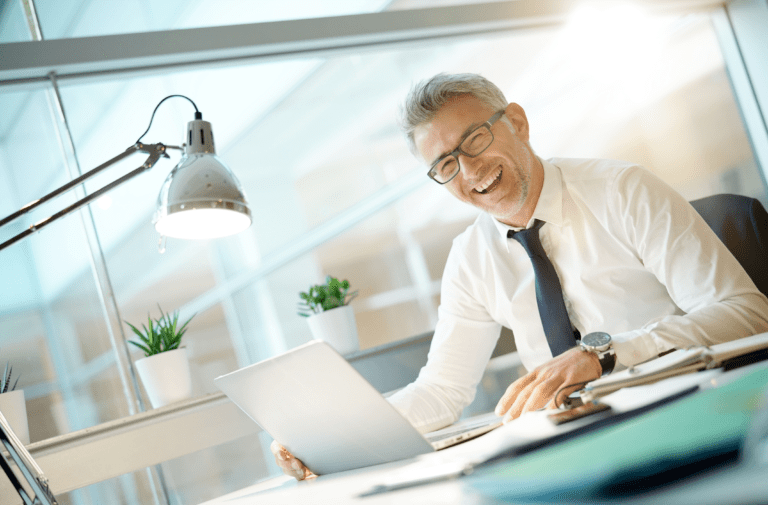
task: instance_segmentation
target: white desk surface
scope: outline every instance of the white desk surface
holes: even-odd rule
[[[272,478],[207,502],[201,505],[291,504],[361,504],[371,505],[413,503],[418,504],[465,505],[495,505],[502,502],[481,494],[472,487],[463,485],[461,478],[450,478],[431,483],[360,497],[380,485],[390,483],[403,477],[445,467],[456,468],[456,464],[474,459],[493,456],[493,452],[571,429],[593,422],[587,418],[556,427],[545,419],[546,411],[530,413],[481,437],[448,449],[413,459],[319,477],[312,481],[298,482],[287,476]],[[603,398],[607,404],[614,396],[613,411],[629,410],[643,404],[649,404],[699,383],[703,389],[726,383],[756,366],[768,369],[768,361],[725,373],[720,368],[665,380],[651,385],[634,388],[636,394],[628,395],[625,389]],[[675,503],[687,502],[696,493],[697,499],[711,502],[714,493],[705,490],[719,480],[717,475],[702,481],[691,478],[692,483],[683,488],[684,495],[675,495]],[[768,479],[755,479],[754,471],[762,472],[768,468],[742,470],[736,475],[723,475],[720,479],[720,488],[733,488],[734,482],[748,479],[753,490],[756,484],[768,493]],[[634,503],[652,503],[656,496],[625,500]],[[723,486],[723,478],[728,485]]]
[[[461,485],[457,479],[364,497],[358,496],[381,482],[384,476],[409,462],[398,462],[327,476],[322,476],[312,481],[298,482],[291,477],[277,477],[206,502],[201,505],[238,505],[255,504],[259,505],[280,504],[326,504],[341,505],[350,503],[361,503],[373,505],[412,503],[416,504],[467,505],[495,505],[502,502],[495,501]]]

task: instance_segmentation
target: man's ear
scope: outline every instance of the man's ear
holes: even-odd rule
[[[505,115],[512,123],[515,129],[517,136],[524,142],[529,142],[529,126],[527,118],[523,109],[521,106],[515,103],[510,103],[505,110]]]

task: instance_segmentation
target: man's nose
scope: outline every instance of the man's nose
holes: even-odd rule
[[[465,179],[472,179],[478,175],[482,166],[482,156],[471,157],[463,154],[459,153],[458,158],[460,167]]]

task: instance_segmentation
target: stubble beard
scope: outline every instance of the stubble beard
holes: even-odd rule
[[[530,174],[525,174],[516,166],[514,170],[504,171],[511,174],[516,179],[514,183],[518,190],[517,198],[512,208],[500,209],[501,212],[493,212],[491,209],[490,213],[500,220],[509,220],[519,213],[527,200],[530,187]]]

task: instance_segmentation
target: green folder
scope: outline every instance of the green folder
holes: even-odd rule
[[[726,461],[734,461],[749,429],[751,419],[764,400],[768,382],[768,369],[761,369],[750,373],[724,386],[699,392],[626,421],[523,455],[482,467],[462,481],[484,494],[505,501],[526,502],[585,502],[617,499],[634,496]]]

